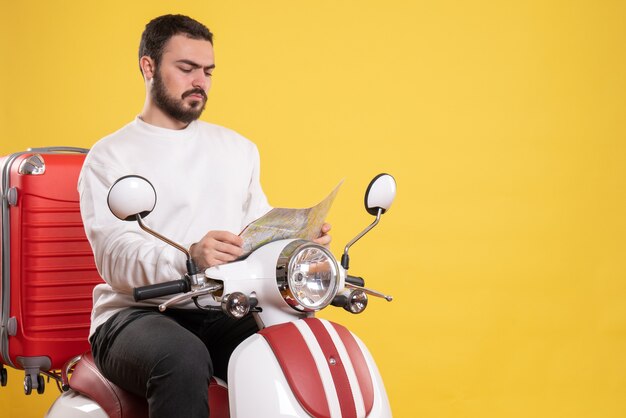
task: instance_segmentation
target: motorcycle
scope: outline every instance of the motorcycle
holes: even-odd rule
[[[363,312],[368,305],[368,295],[391,301],[392,297],[365,287],[362,277],[348,275],[350,247],[374,227],[393,202],[396,191],[396,182],[389,174],[380,174],[371,181],[365,193],[365,208],[376,219],[346,245],[339,262],[326,247],[300,239],[281,239],[261,246],[244,259],[198,271],[187,249],[149,228],[143,220],[156,206],[156,192],[148,181],[138,176],[121,177],[110,189],[108,199],[109,209],[121,220],[138,222],[141,229],[175,247],[186,255],[188,272],[179,280],[134,289],[135,300],[142,300],[169,295],[175,295],[159,306],[160,312],[182,302],[193,301],[199,309],[219,310],[237,320],[251,312],[261,330],[240,344],[231,355],[228,366],[228,384],[214,377],[209,387],[209,405],[212,417],[246,418],[251,417],[392,417],[391,409],[381,376],[371,355],[362,341],[342,325],[314,317],[315,313],[329,306],[341,307],[354,315]],[[98,370],[89,352],[68,361],[60,375],[62,392],[44,417],[51,418],[140,418],[148,416],[146,400],[121,389],[105,379]]]

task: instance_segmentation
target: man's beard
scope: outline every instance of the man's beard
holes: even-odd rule
[[[204,110],[206,105],[207,96],[205,91],[199,88],[194,89],[187,91],[178,99],[170,96],[164,84],[160,75],[158,68],[153,78],[152,91],[152,95],[155,103],[164,113],[177,120],[184,123],[189,123],[198,119]],[[199,94],[203,96],[205,100],[193,102],[190,107],[187,108],[183,100],[191,94]]]

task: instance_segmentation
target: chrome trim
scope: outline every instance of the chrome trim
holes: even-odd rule
[[[46,169],[45,162],[41,154],[34,154],[24,159],[23,159],[18,168],[18,173],[24,175],[40,175],[44,174]]]
[[[348,243],[344,248],[344,256],[348,256],[348,253],[351,246],[355,243],[373,228],[379,223],[381,217],[384,212],[382,208],[378,208],[378,211],[376,215],[376,219],[367,227]],[[346,266],[343,267],[346,268]]]
[[[161,240],[167,244],[177,249],[182,252],[186,255],[188,259],[191,259],[191,254],[186,248],[179,244],[158,233],[150,228],[144,223],[141,215],[136,213],[135,217],[141,229],[153,236]]]
[[[345,310],[351,313],[356,314],[362,313],[367,307],[368,303],[368,299],[367,295],[364,290],[356,289],[351,291],[350,291],[346,305],[344,307]]]
[[[247,315],[250,310],[250,304],[249,300],[247,296],[241,292],[236,291],[236,292],[231,293],[223,296],[221,302],[221,308],[224,313],[230,317],[234,319],[240,319]]]
[[[199,272],[194,260],[192,259],[190,251],[186,248],[151,229],[143,222],[141,214],[136,214],[135,218],[141,229],[160,240],[184,253],[188,260],[186,260],[188,276],[193,286],[201,286],[205,284],[204,275]]]
[[[284,247],[277,260],[276,271],[276,277],[278,289],[286,303],[294,309],[300,312],[314,312],[323,309],[331,303],[333,298],[337,293],[339,289],[339,265],[337,261],[330,251],[324,246],[305,240],[295,240]],[[315,308],[306,307],[301,304],[295,296],[289,286],[289,274],[292,260],[294,256],[307,247],[313,247],[320,250],[327,255],[333,264],[336,275],[335,279],[334,288],[329,290],[333,296],[329,298],[328,303],[323,306]]]
[[[351,288],[361,290],[367,294],[381,298],[385,299],[386,301],[391,302],[394,298],[390,295],[386,295],[380,292],[374,290],[348,283],[344,283],[347,288]]]
[[[61,371],[61,387],[63,391],[67,391],[71,388],[69,380],[69,375],[76,365],[82,358],[82,354],[73,357],[65,363],[63,368]]]
[[[205,285],[196,289],[192,289],[190,292],[179,294],[173,297],[159,305],[158,308],[160,312],[163,312],[170,306],[186,300],[190,300],[193,298],[202,296],[210,294],[223,288],[223,285],[219,283],[214,282],[211,284]]]
[[[89,152],[89,148],[76,147],[66,146],[52,146],[50,147],[32,147],[27,149],[27,152],[50,153],[82,153],[86,154]]]

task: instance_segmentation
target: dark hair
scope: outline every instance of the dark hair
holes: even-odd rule
[[[141,38],[139,49],[139,59],[144,56],[150,56],[155,62],[155,66],[158,68],[163,52],[164,47],[171,37],[179,34],[183,34],[192,39],[203,39],[213,43],[213,35],[207,27],[201,23],[185,15],[176,15],[168,14],[152,19],[146,26]]]

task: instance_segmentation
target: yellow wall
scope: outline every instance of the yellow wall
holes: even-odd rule
[[[171,1],[3,1],[0,13],[0,155],[44,144],[88,146],[133,118],[142,106],[143,88],[136,61],[137,43],[144,24],[159,13],[187,13],[208,24],[216,34],[217,69],[208,108],[203,118],[238,130],[258,143],[262,156],[262,182],[274,206],[306,206],[318,202],[342,177],[347,179],[329,217],[334,226],[333,250],[339,255],[345,242],[370,221],[362,209],[362,192],[370,177],[384,170],[396,176],[399,196],[380,226],[353,248],[352,271],[366,276],[369,285],[395,295],[393,304],[371,299],[369,310],[360,316],[328,311],[324,316],[343,322],[364,339],[379,363],[396,417],[626,417],[626,160],[626,4],[621,1],[488,1],[355,1],[187,1],[174,8]],[[21,394],[21,375],[12,371],[9,388],[0,388],[1,417],[40,417],[55,393],[52,388],[43,396]]]

